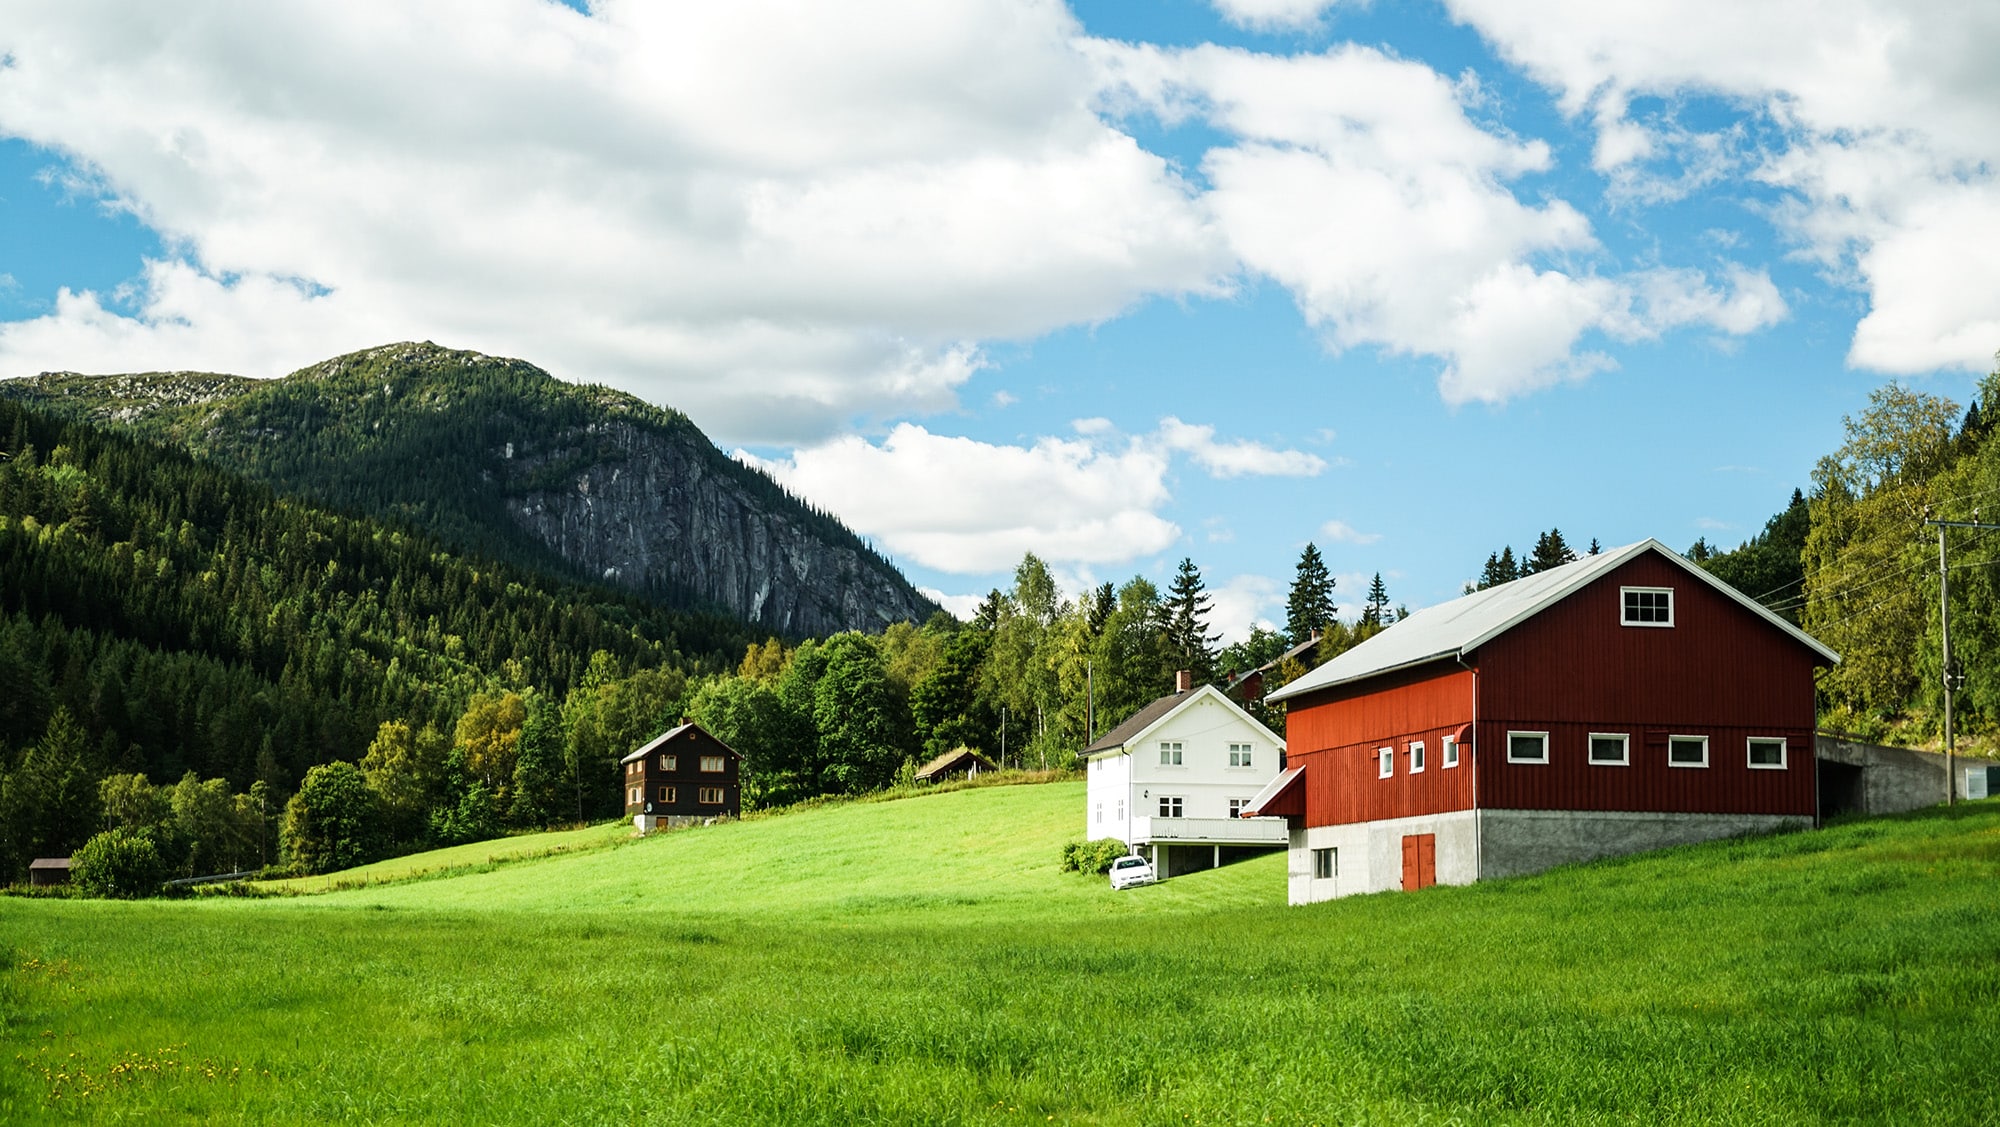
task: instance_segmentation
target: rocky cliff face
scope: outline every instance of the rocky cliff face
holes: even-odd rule
[[[712,447],[705,451],[623,420],[591,427],[598,452],[615,455],[569,474],[559,487],[527,490],[509,498],[509,515],[525,530],[569,561],[603,580],[644,588],[664,583],[735,611],[744,618],[779,634],[823,635],[849,628],[875,630],[900,619],[921,622],[937,609],[873,553],[856,544],[828,543],[794,512],[775,509],[749,491],[731,468],[716,466]],[[532,478],[563,451],[509,459],[512,479]]]
[[[788,495],[769,477],[724,455],[685,417],[607,388],[566,384],[522,361],[405,342],[334,358],[272,381],[179,372],[120,377],[61,374],[0,382],[0,394],[172,439],[251,477],[329,503],[420,526],[457,548],[540,569],[581,574],[683,606],[710,606],[776,634],[821,636],[847,629],[877,630],[898,620],[923,621],[939,609],[891,565],[836,520]]]

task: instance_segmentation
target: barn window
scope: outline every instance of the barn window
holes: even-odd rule
[[[1441,741],[1441,759],[1443,768],[1454,768],[1459,765],[1460,759],[1459,745],[1456,736],[1444,736]]]
[[[1708,766],[1708,736],[1683,736],[1677,735],[1669,737],[1668,760],[1670,766],[1681,767],[1700,767],[1704,768]]]
[[[1513,763],[1528,763],[1545,764],[1549,761],[1548,732],[1510,731],[1508,735],[1508,762]]]
[[[1178,741],[1169,741],[1160,743],[1160,764],[1178,766],[1183,764],[1183,744]]]
[[[1621,587],[1622,609],[1622,624],[1628,626],[1672,627],[1674,623],[1673,610],[1673,590],[1668,588]]]
[[[1594,733],[1589,734],[1589,762],[1595,765],[1629,765],[1629,733]]]
[[[1391,778],[1394,773],[1394,753],[1393,748],[1384,747],[1378,750],[1378,778]]]
[[[719,773],[725,771],[725,763],[724,756],[700,756],[700,771],[710,773]]]
[[[1337,875],[1337,848],[1328,847],[1313,849],[1314,879],[1334,879]]]
[[[1245,743],[1233,743],[1228,746],[1228,762],[1230,767],[1252,767],[1252,745]]]
[[[1425,758],[1425,746],[1423,742],[1418,741],[1408,744],[1408,752],[1410,760],[1410,774],[1419,773],[1425,770],[1426,763]]]
[[[704,787],[698,789],[698,801],[705,805],[722,805],[725,801],[724,789],[717,787]]]
[[[1180,818],[1184,816],[1184,797],[1167,797],[1163,796],[1159,800],[1158,809],[1160,818]]]
[[[1751,737],[1748,741],[1748,766],[1753,769],[1785,769],[1787,762],[1787,747],[1786,740],[1782,738],[1767,738]]]
[[[669,772],[677,770],[677,755],[671,755],[663,754],[659,756],[659,766],[660,770]]]

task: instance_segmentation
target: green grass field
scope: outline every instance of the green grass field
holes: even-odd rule
[[[2000,1122],[2000,1087],[1989,1080],[2000,1012],[2000,803],[1679,850],[1469,888],[1374,896],[1298,909],[1283,907],[1283,857],[1274,856],[1122,894],[1054,867],[1082,812],[1081,783],[979,789],[742,822],[515,861],[408,859],[401,869],[462,872],[309,896],[126,903],[0,898],[1,1121],[476,1123],[1190,1123]]]

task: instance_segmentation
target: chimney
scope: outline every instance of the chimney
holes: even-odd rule
[[[1176,693],[1188,693],[1193,688],[1192,671],[1184,669],[1176,672]]]

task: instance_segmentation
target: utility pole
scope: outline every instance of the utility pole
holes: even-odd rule
[[[1952,709],[1954,678],[1952,667],[1949,631],[1949,568],[1947,560],[1946,528],[1969,528],[2000,532],[2000,524],[1965,521],[1928,520],[1924,522],[1938,528],[1940,583],[1941,681],[1943,692],[1943,721],[1946,775],[1947,805],[1955,805],[1956,795],[1954,740]]]

